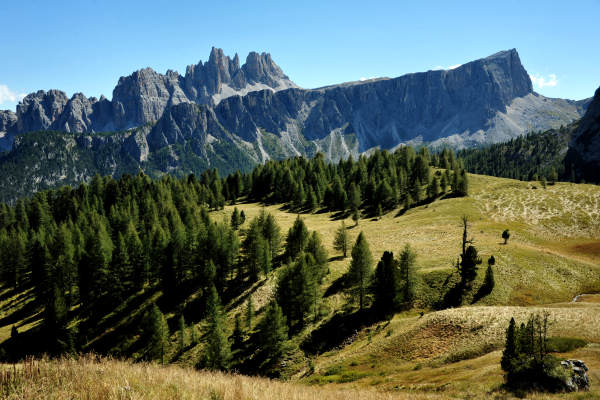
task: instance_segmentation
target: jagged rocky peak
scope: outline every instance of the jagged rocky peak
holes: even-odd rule
[[[116,127],[122,129],[141,125],[145,123],[158,120],[167,107],[186,102],[214,105],[223,99],[235,95],[244,95],[250,91],[266,89],[278,90],[296,87],[267,54],[250,53],[246,63],[241,67],[237,53],[233,59],[224,54],[223,50],[213,47],[207,62],[188,66],[184,77],[173,71],[168,71],[166,75],[162,75],[149,68],[142,69],[127,77],[122,77],[113,93],[113,108]]]
[[[13,111],[7,110],[0,110],[0,132],[8,132],[12,131],[15,127],[17,122],[17,115]]]
[[[30,131],[44,129],[49,129],[54,121],[60,116],[69,99],[64,92],[57,90],[50,90],[47,92],[40,90],[35,93],[28,94],[17,106],[17,114],[18,120],[17,125],[20,132]]]
[[[289,81],[289,78],[286,76],[278,65],[274,63],[269,53],[265,53],[259,54],[255,52],[250,52],[247,57],[246,62],[243,67],[242,67],[247,77],[247,79],[253,82],[259,82],[271,86],[277,86],[285,81]]]

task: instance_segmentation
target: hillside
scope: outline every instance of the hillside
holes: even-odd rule
[[[543,132],[534,132],[505,142],[479,148],[464,149],[457,152],[457,156],[463,160],[466,169],[472,173],[516,179],[527,181],[536,181],[544,178],[548,180],[557,179],[576,182],[576,175],[566,176],[565,157],[569,148],[569,142],[573,133],[578,127],[578,121],[568,125]]]
[[[398,208],[385,213],[382,218],[362,218],[355,228],[350,220],[346,220],[352,242],[360,230],[365,233],[376,261],[386,249],[398,253],[407,242],[416,251],[419,280],[415,309],[399,313],[391,321],[365,322],[352,320],[356,308],[339,285],[339,278],[347,272],[350,258],[342,259],[332,246],[333,236],[340,223],[336,213],[320,212],[301,215],[309,231],[318,231],[329,256],[329,271],[319,288],[323,294],[317,323],[310,322],[290,340],[301,349],[288,357],[284,375],[305,384],[333,386],[322,392],[309,390],[309,396],[327,396],[339,387],[362,387],[427,398],[462,396],[465,391],[475,398],[484,398],[490,393],[501,393],[502,375],[498,365],[506,323],[511,316],[523,321],[530,312],[550,310],[552,322],[551,335],[577,337],[589,342],[587,346],[570,352],[565,356],[583,359],[591,368],[592,388],[600,384],[596,369],[600,367],[598,325],[600,308],[585,297],[578,303],[569,303],[577,294],[600,292],[600,253],[597,245],[600,234],[600,190],[597,186],[565,183],[534,189],[532,183],[469,174],[470,196],[445,198],[401,212]],[[486,258],[493,253],[497,261],[494,269],[496,284],[492,293],[470,306],[475,290],[469,294],[461,308],[436,311],[438,303],[456,274],[453,264],[460,251],[461,215],[468,215],[472,222],[470,232],[481,255]],[[140,322],[145,311],[158,299],[164,310],[163,293],[159,287],[145,289],[102,317],[83,349],[139,358],[139,335],[133,327]],[[15,342],[9,338],[11,327],[16,326],[22,338],[34,337],[41,326],[43,314],[33,301],[31,289],[15,294],[6,288],[0,296],[1,330],[4,352]],[[279,270],[274,270],[238,294],[227,297],[224,305],[226,330],[232,332],[235,314],[244,313],[248,296],[252,296],[258,319],[264,315],[267,303],[272,299]],[[167,360],[186,366],[197,365],[206,349],[204,342],[188,345],[182,354],[178,349],[177,308],[166,309],[165,315],[171,329]],[[272,214],[284,233],[292,226],[298,215],[279,205],[264,206],[256,203],[239,203],[235,207],[244,211],[249,222],[264,210]],[[186,314],[186,320],[201,337],[207,333],[207,323],[195,312]],[[214,221],[229,220],[234,206],[210,213]],[[202,292],[192,292],[184,304],[202,307],[197,298]],[[512,231],[508,245],[503,245],[500,234],[506,227]],[[481,268],[473,288],[481,286],[484,269]],[[134,371],[148,367],[132,366]],[[309,359],[315,367],[312,374]]]

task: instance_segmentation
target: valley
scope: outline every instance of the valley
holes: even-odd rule
[[[407,242],[417,254],[418,286],[414,309],[400,312],[390,319],[359,326],[349,341],[331,342],[316,353],[292,353],[283,372],[294,384],[285,383],[297,398],[309,398],[317,393],[339,395],[339,390],[351,390],[348,395],[361,398],[448,398],[468,396],[472,398],[504,397],[503,376],[499,364],[506,326],[511,317],[523,322],[533,312],[549,311],[551,337],[575,337],[587,343],[560,356],[583,359],[589,367],[593,398],[600,380],[597,370],[600,366],[600,309],[595,295],[581,296],[578,302],[570,301],[580,293],[600,293],[600,265],[595,245],[600,234],[600,226],[593,211],[600,196],[599,186],[564,183],[533,189],[535,183],[476,175],[469,175],[470,195],[466,197],[439,199],[431,203],[413,208],[400,215],[400,209],[389,210],[380,218],[361,218],[356,227],[350,219],[346,220],[352,243],[359,231],[364,232],[376,261],[385,250],[399,252]],[[436,311],[436,305],[448,277],[456,273],[453,264],[460,251],[461,216],[468,215],[471,222],[470,233],[482,257],[495,256],[495,286],[492,293],[470,305],[474,291],[466,296],[463,307]],[[329,256],[328,273],[320,286],[324,295],[320,307],[320,322],[310,322],[290,340],[301,348],[313,331],[317,331],[354,308],[344,291],[335,290],[336,283],[348,270],[350,258],[341,258],[333,248],[333,239],[340,222],[335,212],[300,213],[309,231],[318,231]],[[18,327],[20,335],[41,325],[41,314],[27,310],[31,298],[27,291],[15,297],[5,291],[0,306],[3,340],[9,339],[11,325]],[[273,297],[279,270],[274,270],[224,305],[227,330],[232,332],[235,314],[244,313],[247,297],[252,296],[258,317]],[[265,211],[274,216],[282,232],[287,232],[299,215],[279,205],[266,205],[242,202],[209,214],[216,221],[229,221],[234,208],[245,212],[247,222]],[[108,314],[102,323],[104,333],[88,345],[91,350],[122,330],[131,315],[120,321],[116,310],[117,319]],[[185,367],[193,366],[205,350],[201,342],[179,355],[172,345],[168,353],[175,363]],[[165,390],[157,380],[135,390],[136,396],[149,399],[153,390]],[[148,368],[151,375],[156,367],[119,364],[125,376],[139,376],[138,368]],[[151,291],[148,298],[133,308],[137,315],[162,293]],[[218,385],[214,388],[224,400],[244,396]],[[126,386],[130,378],[101,374],[118,386]],[[51,362],[44,369],[74,368],[72,362],[64,361],[67,367]],[[107,367],[83,360],[83,371]],[[500,233],[509,227],[511,239],[504,245]],[[483,272],[481,267],[473,287],[481,286]],[[325,392],[303,389],[304,385],[324,387]],[[201,321],[196,327],[206,335],[207,325]],[[194,399],[198,392],[175,392]],[[555,398],[546,393],[531,398]],[[176,344],[178,335],[175,330],[170,339]],[[174,375],[191,373],[168,369]],[[166,314],[168,319],[175,319],[177,314]],[[188,390],[185,383],[176,390]],[[49,390],[41,384],[38,390]],[[567,398],[580,398],[574,393]]]

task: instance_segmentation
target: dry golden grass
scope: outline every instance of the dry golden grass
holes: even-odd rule
[[[350,218],[345,221],[353,240],[361,230],[365,233],[375,260],[386,250],[398,253],[408,242],[416,252],[419,270],[424,274],[436,271],[450,273],[460,250],[460,239],[462,234],[461,217],[466,214],[471,220],[470,234],[485,261],[493,253],[497,262],[495,272],[497,285],[493,294],[484,299],[484,304],[499,305],[538,305],[569,300],[581,292],[600,291],[600,225],[599,210],[600,187],[592,185],[578,185],[567,183],[558,183],[545,189],[531,189],[532,183],[470,174],[470,197],[445,199],[410,210],[405,215],[397,216],[398,210],[391,211],[379,219],[362,219],[356,228]],[[330,256],[338,256],[332,245],[335,232],[341,222],[332,219],[332,213],[301,214],[309,230],[318,230]],[[276,216],[284,235],[298,215],[288,212],[279,205],[263,207]],[[350,259],[333,259],[329,264],[332,273],[326,284],[347,271]],[[259,214],[263,206],[255,202],[235,206],[246,213],[247,221]],[[213,213],[218,218],[229,218],[234,207],[228,205],[225,210]],[[511,237],[507,246],[502,244],[501,233],[507,228],[511,230]]]
[[[215,373],[182,368],[175,366],[159,366],[155,364],[135,363],[86,356],[77,360],[69,359],[28,361],[15,367],[8,365],[0,366],[0,388],[3,400],[30,400],[51,399],[55,400],[90,399],[167,399],[180,400],[184,399],[239,400],[267,400],[280,399],[313,400],[353,399],[362,400],[407,399],[415,398],[424,399],[436,399],[441,397],[434,395],[404,395],[378,392],[371,389],[353,390],[355,389],[314,388],[306,386],[232,374]]]
[[[441,393],[450,398],[504,398],[508,395],[501,388],[504,378],[499,365],[506,328],[511,317],[515,318],[517,323],[524,322],[533,313],[549,312],[550,336],[576,337],[584,339],[590,344],[560,357],[584,359],[589,368],[592,390],[585,398],[600,398],[600,305],[592,295],[576,303],[561,303],[540,307],[508,307],[496,306],[449,309],[420,316],[399,314],[389,322],[370,327],[371,335],[364,330],[355,342],[342,349],[326,353],[315,360],[315,375],[300,379],[308,383],[339,387],[376,387],[380,390],[408,393]],[[577,398],[577,394],[535,394],[530,398]]]

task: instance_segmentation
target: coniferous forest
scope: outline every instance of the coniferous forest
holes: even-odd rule
[[[94,351],[163,362],[173,361],[188,347],[202,342],[204,351],[195,365],[215,369],[229,369],[274,375],[284,355],[295,351],[287,340],[310,322],[319,319],[320,284],[328,272],[328,256],[318,232],[308,230],[300,214],[288,232],[282,232],[276,219],[266,211],[250,220],[236,209],[228,220],[214,219],[209,212],[243,200],[284,203],[298,213],[325,209],[358,219],[400,206],[406,209],[443,196],[466,196],[469,186],[462,164],[449,149],[432,155],[424,148],[403,147],[393,153],[385,151],[328,165],[320,155],[308,160],[301,157],[262,164],[246,175],[239,172],[221,178],[215,169],[180,179],[168,176],[154,181],[142,173],[135,176],[124,175],[119,179],[96,176],[89,184],[40,192],[13,205],[0,204],[0,271],[3,284],[19,291],[30,291],[35,300],[28,305],[39,311],[44,323],[22,335],[16,330],[0,351],[4,359],[17,359],[27,354],[58,354]],[[367,239],[362,233],[353,244],[342,236],[335,242],[351,253],[352,261],[344,287],[360,311],[372,305],[380,316],[410,305],[414,298],[414,252],[407,246],[398,259],[386,252],[375,270]],[[250,295],[246,300],[245,313],[236,315],[233,331],[228,328],[224,306],[278,268],[275,296],[258,317]],[[310,337],[304,350],[315,349],[314,340],[318,333]],[[205,333],[200,337],[196,324],[204,323]]]
[[[559,180],[575,182],[576,178],[570,165],[566,165],[565,156],[572,133],[578,128],[578,122],[569,125],[543,132],[532,132],[527,135],[518,137],[506,142],[494,144],[482,148],[464,149],[457,152],[457,157],[463,160],[466,170],[471,173],[516,179],[524,181],[537,181],[542,179],[552,182]]]

